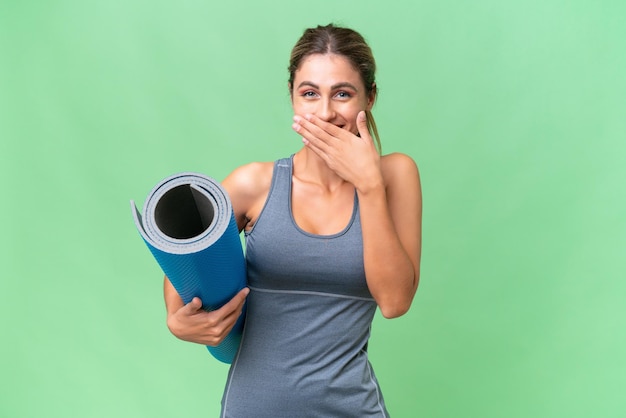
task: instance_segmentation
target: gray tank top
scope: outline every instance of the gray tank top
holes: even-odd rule
[[[317,235],[301,230],[294,221],[291,209],[292,157],[275,161],[272,183],[266,203],[252,230],[246,233],[246,254],[250,292],[247,301],[247,318],[239,351],[231,366],[222,401],[222,418],[373,417],[388,417],[381,391],[367,356],[367,347],[372,320],[377,306],[368,289],[364,271],[362,237],[356,193],[351,220],[342,232],[331,235]]]

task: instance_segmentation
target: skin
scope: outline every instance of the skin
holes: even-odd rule
[[[292,206],[294,219],[300,228],[313,234],[326,235],[337,233],[346,227],[352,214],[354,191],[358,194],[363,239],[366,280],[369,289],[385,318],[399,317],[408,311],[418,286],[420,269],[422,200],[418,169],[411,157],[398,153],[380,156],[368,131],[364,111],[373,108],[375,94],[368,95],[360,75],[345,57],[333,54],[314,54],[305,58],[296,72],[293,84],[290,88],[294,115],[292,128],[302,138],[303,148],[294,155]],[[168,327],[178,338],[206,345],[218,345],[232,328],[241,311],[249,289],[243,289],[228,303],[216,311],[206,312],[201,309],[201,302],[197,297],[185,306],[166,276],[164,283],[164,292],[168,316]],[[222,183],[231,198],[236,220],[240,230],[250,230],[254,225],[268,196],[273,170],[273,162],[255,162],[235,169]]]

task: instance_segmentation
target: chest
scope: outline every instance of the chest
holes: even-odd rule
[[[351,221],[356,203],[354,187],[347,183],[333,191],[323,190],[319,187],[313,186],[294,179],[291,191],[290,215],[299,228],[314,235],[322,235],[327,236],[337,234],[344,230]]]
[[[268,289],[323,292],[350,296],[370,298],[364,270],[362,238],[359,219],[356,210],[348,222],[348,226],[338,234],[327,236],[314,235],[304,231],[295,224],[294,220],[267,207],[255,227],[246,237],[246,256],[249,285]]]

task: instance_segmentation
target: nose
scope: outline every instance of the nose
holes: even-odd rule
[[[331,121],[335,118],[336,114],[333,104],[331,99],[318,100],[318,105],[316,111],[316,116],[321,119],[327,122]]]

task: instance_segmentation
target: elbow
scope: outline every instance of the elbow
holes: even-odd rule
[[[389,319],[397,318],[404,315],[409,311],[411,304],[411,300],[407,300],[409,301],[398,302],[380,305],[379,306],[380,311],[384,318]]]
[[[404,315],[408,310],[409,309],[396,308],[398,307],[387,308],[383,309],[381,306],[381,312],[384,318],[388,319],[392,319],[397,318]]]
[[[414,277],[414,281],[411,291],[407,290],[406,294],[393,300],[390,300],[384,303],[379,303],[379,308],[384,318],[391,319],[400,317],[406,314],[409,310],[412,304],[413,299],[419,284],[419,270]]]

